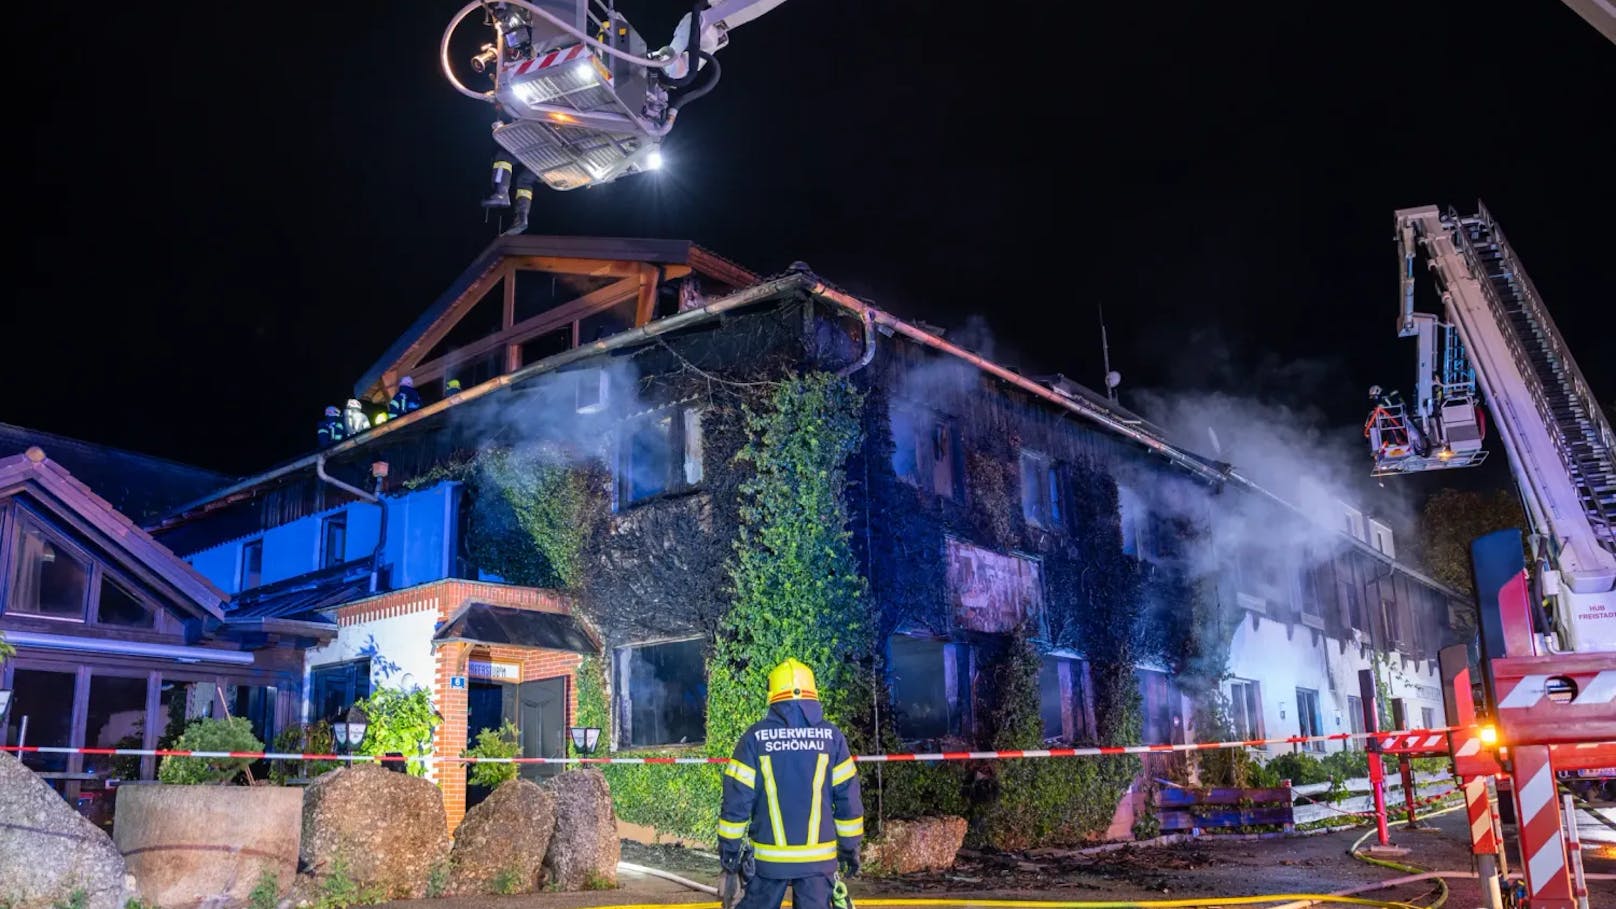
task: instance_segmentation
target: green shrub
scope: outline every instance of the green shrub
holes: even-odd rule
[[[967,788],[973,773],[967,762],[943,761],[939,762],[900,762],[879,765],[879,789],[880,805],[885,819],[912,819],[927,816],[969,816],[970,810]],[[861,769],[861,783],[867,818],[874,814],[877,792],[876,771],[868,769]]]
[[[463,752],[463,756],[482,758],[510,758],[518,756],[521,751],[520,730],[507,718],[498,730],[484,728],[477,733],[475,744]],[[518,777],[518,765],[511,763],[476,763],[471,765],[468,777],[468,784],[492,788]]]
[[[307,724],[291,724],[274,737],[273,750],[283,753],[334,754],[336,746],[334,733],[329,723],[322,720]],[[293,778],[312,778],[342,766],[342,762],[331,760],[313,760],[305,761],[275,760],[270,763],[269,778],[278,785],[284,785]]]
[[[272,870],[264,869],[253,889],[249,892],[248,901],[249,909],[275,909],[279,901],[280,885],[278,877]]]
[[[378,756],[396,753],[412,758],[430,754],[433,732],[442,719],[432,705],[429,692],[422,687],[407,691],[395,688],[382,688],[357,704],[367,717],[367,726],[364,738],[357,751],[363,754]],[[411,760],[406,763],[410,775],[421,776],[425,774],[425,762]]]
[[[173,745],[175,750],[230,752],[262,752],[263,744],[254,736],[250,721],[242,717],[226,718],[203,718],[191,722]],[[179,784],[229,783],[238,777],[253,761],[249,758],[200,758],[169,756],[163,758],[159,766],[158,778],[162,783]]]
[[[1300,752],[1289,752],[1272,758],[1263,765],[1258,775],[1265,787],[1274,787],[1279,785],[1281,781],[1287,779],[1295,786],[1332,782],[1332,777],[1319,759],[1309,754]]]
[[[1368,755],[1366,751],[1349,749],[1330,753],[1321,760],[1321,766],[1333,781],[1338,781],[1367,777],[1369,773],[1368,764]],[[1395,762],[1387,760],[1387,772],[1392,772],[1395,768]]]
[[[976,805],[973,836],[996,848],[1016,851],[1036,845],[1075,845],[1107,829],[1119,802],[1140,766],[1137,758],[1120,756],[1103,758],[1011,760],[985,763],[979,772],[987,777],[987,796]],[[1042,660],[1026,628],[991,663],[988,671],[991,705],[984,720],[998,729],[989,746],[999,751],[1042,748],[1043,722],[1039,710],[1038,676]]]
[[[506,868],[499,871],[491,881],[491,888],[494,893],[502,895],[511,895],[521,892],[522,876],[520,872],[513,868]]]
[[[665,834],[710,843],[715,841],[721,797],[721,765],[623,765],[602,766],[611,787],[614,807],[619,817],[630,822],[650,826]],[[667,752],[645,752],[626,756],[665,756]],[[692,752],[685,751],[676,756],[691,756]]]

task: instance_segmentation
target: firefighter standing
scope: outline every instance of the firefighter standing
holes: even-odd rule
[[[831,907],[839,862],[849,877],[859,870],[859,848],[863,833],[863,811],[856,768],[844,734],[824,717],[812,671],[796,659],[787,659],[769,674],[769,709],[767,715],[743,734],[725,771],[719,828],[720,860],[726,871],[739,872],[748,843],[756,865],[738,909],[778,909],[789,885],[793,892],[793,904],[800,909]]]
[[[341,413],[336,406],[327,406],[317,432],[318,446],[322,448],[327,447],[340,441],[346,437],[345,427]]]
[[[389,402],[388,413],[389,419],[397,418],[422,407],[422,398],[414,386],[412,377],[405,376],[400,379],[399,389]]]

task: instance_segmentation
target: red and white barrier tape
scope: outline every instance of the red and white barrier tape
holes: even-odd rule
[[[542,764],[637,764],[641,765],[724,764],[730,759],[723,757],[523,757],[501,758],[427,755],[410,757],[361,755],[179,750],[171,749],[125,749],[57,746],[26,746],[4,745],[0,751],[48,754],[80,754],[102,756],[166,757],[170,756],[221,759],[314,760],[356,762],[487,763]],[[1383,733],[1341,733],[1326,735],[1204,743],[1043,749],[859,755],[853,759],[861,763],[1019,759],[1103,756],[1183,752],[1263,746],[1273,744],[1299,744],[1369,738],[1390,734]],[[1401,735],[1435,735],[1447,733],[1458,727],[1406,730]]]

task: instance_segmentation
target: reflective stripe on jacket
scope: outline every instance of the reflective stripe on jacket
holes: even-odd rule
[[[842,731],[824,720],[820,705],[814,701],[788,701],[771,706],[767,717],[743,734],[723,775],[723,802],[717,833],[722,840],[750,839],[760,877],[788,879],[835,873],[838,848],[857,850],[863,834],[863,814],[857,771]]]

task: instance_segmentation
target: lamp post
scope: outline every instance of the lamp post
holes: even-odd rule
[[[579,756],[588,757],[595,751],[601,730],[597,727],[568,727],[569,737],[574,750]]]

